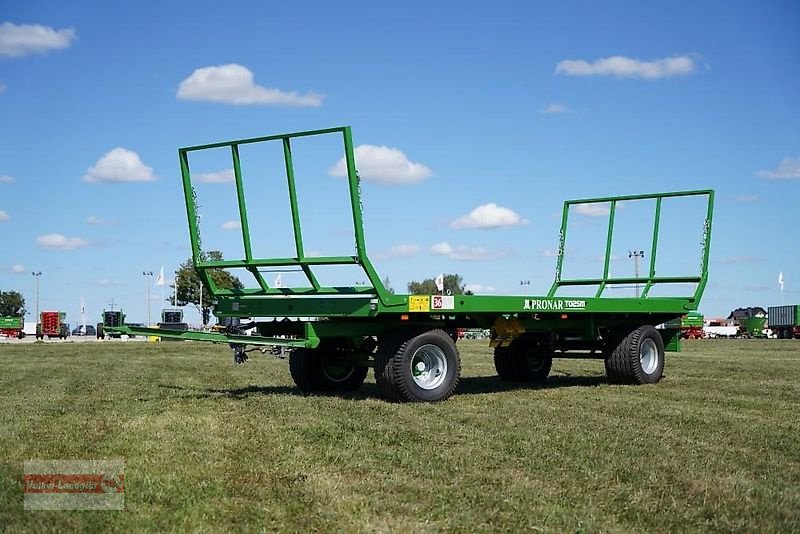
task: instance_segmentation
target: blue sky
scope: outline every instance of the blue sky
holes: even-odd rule
[[[561,202],[569,198],[712,188],[717,191],[710,282],[701,310],[716,317],[740,306],[780,304],[778,273],[784,272],[786,302],[800,301],[800,253],[795,245],[800,187],[800,6],[795,2],[501,2],[468,4],[343,2],[304,6],[292,3],[0,2],[0,288],[21,290],[34,310],[33,271],[42,271],[40,308],[68,311],[68,322],[76,324],[82,295],[91,321],[113,300],[134,321],[145,320],[145,270],[171,272],[190,255],[176,152],[177,147],[284,132],[351,124],[362,178],[367,244],[379,272],[399,291],[410,281],[457,271],[478,293],[545,293],[553,278]],[[321,254],[352,254],[342,179],[336,176],[340,152],[335,142],[319,141],[296,148],[307,248]],[[251,228],[262,256],[291,242],[282,175],[268,172],[270,153],[253,153],[244,168]],[[222,227],[235,218],[232,186],[225,181],[230,162],[213,154],[192,168],[213,183],[200,184],[204,244],[235,256],[240,234]],[[692,206],[676,205],[661,270],[696,265],[702,221]],[[579,272],[598,272],[597,236],[605,224],[601,213],[576,214],[567,260]],[[619,211],[628,221],[614,249],[613,273],[631,273],[630,248],[648,250],[647,211],[633,206]],[[348,285],[364,279],[355,273],[337,273],[330,280]],[[154,315],[160,306],[160,289],[152,288]]]

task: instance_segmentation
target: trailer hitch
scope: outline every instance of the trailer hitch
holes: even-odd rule
[[[235,365],[240,365],[244,363],[249,359],[246,353],[246,346],[242,344],[233,344],[229,344],[233,350],[233,361]]]
[[[229,343],[230,346],[233,351],[233,360],[234,364],[238,365],[246,363],[249,359],[247,352],[260,351],[263,355],[268,353],[280,359],[284,359],[288,357],[290,350],[286,347],[279,346],[263,347],[255,347],[247,349],[245,344],[233,343]]]

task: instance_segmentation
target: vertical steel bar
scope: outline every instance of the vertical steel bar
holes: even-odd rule
[[[563,264],[568,223],[569,210],[570,204],[565,202],[562,209],[562,218],[559,236],[559,246],[557,254],[557,260],[555,278],[553,283],[548,293],[548,297],[554,297],[560,285]]]
[[[242,180],[240,159],[238,145],[232,143],[231,149],[235,182],[239,211],[245,257],[247,262],[252,261],[252,254],[249,229],[247,217],[246,205]]]
[[[660,196],[656,198],[655,214],[654,216],[653,233],[648,280],[645,287],[642,292],[641,297],[646,298],[654,284],[653,279],[655,278],[658,241],[660,222],[661,210],[663,197]]]
[[[191,181],[191,176],[188,159],[188,152],[182,149],[177,152],[179,152],[179,156],[184,194],[185,199],[192,251],[194,268],[202,282],[204,282],[213,296],[216,296],[218,288],[206,271],[206,269],[198,266],[202,261],[202,252],[201,241],[195,194]]]
[[[343,133],[345,149],[345,156],[348,175],[349,188],[354,227],[357,255],[362,261],[366,255],[360,193],[360,185],[355,164],[353,146],[350,127],[346,127]]]
[[[300,262],[304,262],[305,256],[300,219],[299,208],[297,197],[296,186],[291,149],[290,138],[286,137],[282,139],[285,167],[288,186],[290,205],[297,258]],[[302,264],[301,268],[309,282],[316,290],[320,290],[320,285],[309,265]]]
[[[610,207],[608,228],[604,262],[604,267],[602,279],[603,280],[599,286],[595,296],[596,298],[600,297],[605,289],[607,282],[609,273],[611,252],[612,248],[613,232],[617,200],[611,200]]]
[[[708,192],[708,202],[706,219],[704,222],[702,249],[701,272],[701,280],[696,289],[693,299],[695,303],[699,302],[704,292],[708,278],[708,271],[710,248],[711,233],[713,217],[714,197],[716,193],[712,190]]]
[[[384,304],[389,305],[392,300],[389,294],[367,256],[363,227],[360,187],[360,182],[355,163],[352,135],[350,127],[344,127],[343,136],[351,205],[358,263],[362,266],[367,277],[381,300]]]
[[[192,252],[195,265],[200,259],[200,240],[194,193],[191,182],[187,152],[183,150],[179,150],[179,156],[186,207]]]
[[[231,151],[237,198],[239,210],[243,244],[245,255],[245,261],[248,263],[252,261],[252,256],[251,239],[246,207],[246,203],[243,186],[239,149],[237,144],[231,144]],[[269,288],[265,281],[255,266],[248,266],[247,269],[253,276],[263,291],[267,291]]]

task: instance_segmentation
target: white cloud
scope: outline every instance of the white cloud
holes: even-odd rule
[[[71,28],[56,30],[48,26],[36,25],[16,25],[6,21],[0,27],[0,56],[19,57],[39,53],[45,53],[50,50],[57,49],[68,48],[75,38],[75,30]]]
[[[82,238],[76,237],[67,237],[62,234],[53,233],[36,237],[36,243],[43,248],[51,249],[70,250],[87,247],[90,244]]]
[[[323,96],[312,92],[301,94],[295,91],[285,92],[278,89],[264,87],[254,83],[254,74],[247,68],[237,63],[196,69],[191,75],[180,83],[177,94],[178,99],[198,101],[207,101],[238,105],[260,104],[265,105],[277,105],[301,107],[318,107],[322,105]]]
[[[102,156],[94,166],[90,167],[83,178],[84,182],[142,182],[153,181],[157,179],[152,168],[144,164],[136,152],[118,146]]]
[[[0,175],[0,183],[10,184],[15,183],[16,180],[11,176],[9,175]]]
[[[401,244],[392,247],[389,251],[389,255],[393,257],[409,257],[418,254],[420,249],[419,245],[411,244]]]
[[[593,217],[601,217],[609,215],[611,209],[605,204],[592,203],[588,204],[579,204],[575,205],[575,212],[582,215]]]
[[[647,61],[621,56],[612,56],[599,59],[591,63],[584,60],[564,60],[559,62],[556,67],[555,73],[571,76],[611,76],[619,78],[631,78],[654,79],[667,78],[680,75],[686,75],[696,70],[696,62],[691,56],[678,56]]]
[[[221,229],[226,230],[236,230],[241,229],[241,225],[240,221],[236,220],[230,220],[225,222],[221,224]]]
[[[793,158],[789,157],[785,157],[780,163],[776,169],[771,171],[763,170],[756,174],[760,177],[768,179],[800,179],[800,157]]]
[[[114,221],[106,220],[94,215],[90,215],[86,220],[86,223],[90,225],[112,225],[116,223]]]
[[[452,253],[453,249],[449,243],[445,242],[442,242],[435,244],[430,247],[430,252],[435,255],[448,255]]]
[[[5,90],[7,86],[5,84],[1,83],[0,84],[0,94],[2,94]]]
[[[8,221],[11,218],[9,214],[6,212],[2,210],[0,210],[0,222]]]
[[[450,260],[465,261],[476,261],[486,259],[494,255],[489,251],[482,247],[475,247],[460,245],[454,247],[446,242],[442,242],[430,246],[430,253],[434,255],[440,255],[447,256]]]
[[[487,229],[518,226],[528,224],[528,220],[523,218],[518,214],[512,210],[498,205],[494,203],[489,203],[477,207],[468,214],[452,221],[449,226],[454,229]]]
[[[759,201],[759,196],[752,194],[747,194],[745,195],[740,195],[735,198],[736,202],[741,203],[755,203]]]
[[[558,103],[549,103],[546,107],[542,109],[541,113],[546,114],[559,114],[572,112],[566,105]]]
[[[8,272],[16,274],[20,274],[21,273],[26,272],[26,270],[25,266],[20,264],[15,264],[17,265],[14,265],[8,269]]]
[[[417,183],[433,175],[432,170],[423,164],[410,161],[404,152],[396,148],[371,145],[360,145],[354,149],[357,170],[362,179],[382,184],[408,184]],[[346,161],[343,157],[328,171],[331,176],[346,177],[347,173]]]
[[[420,246],[413,244],[402,244],[391,247],[388,251],[375,253],[375,259],[383,259],[409,257],[417,255],[420,250]]]
[[[193,177],[193,180],[202,183],[231,183],[235,182],[235,178],[233,169],[222,170],[222,171],[207,173],[200,173]]]
[[[475,294],[486,293],[492,293],[496,291],[496,287],[489,285],[484,285],[477,283],[473,283],[471,284],[466,284],[465,289]]]
[[[96,285],[106,287],[116,287],[129,285],[126,282],[108,279],[109,278],[103,278],[96,281]]]
[[[554,249],[545,249],[541,251],[541,255],[545,257],[557,257],[558,255],[558,250]]]

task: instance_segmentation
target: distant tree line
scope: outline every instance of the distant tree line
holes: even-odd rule
[[[465,294],[468,295],[474,294],[466,289],[461,275],[457,274],[445,274],[443,277],[444,294],[457,295]],[[409,294],[438,294],[440,292],[435,283],[435,278],[429,278],[421,281],[412,281],[408,283],[408,288]]]

